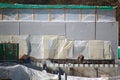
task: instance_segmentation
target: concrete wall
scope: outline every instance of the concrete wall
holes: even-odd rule
[[[68,39],[75,40],[94,40],[96,36],[96,38],[96,39],[101,40],[107,40],[112,42],[112,47],[114,48],[112,48],[116,58],[117,58],[117,53],[118,37],[118,23],[116,22],[100,22],[96,24],[96,27],[94,22],[0,22],[0,35],[23,35],[27,34],[32,35],[63,35],[67,37]],[[95,34],[96,31],[96,35]]]

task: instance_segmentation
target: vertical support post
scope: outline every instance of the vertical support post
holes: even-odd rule
[[[98,11],[96,9],[96,21],[98,21],[99,17]]]
[[[80,9],[80,23],[82,20],[82,9]]]
[[[96,70],[96,77],[98,77],[98,67],[93,68]]]
[[[64,21],[66,22],[66,9],[64,7]],[[66,23],[65,24],[65,35],[64,33],[65,37],[67,32],[66,31]]]
[[[32,20],[34,20],[34,9],[32,9]]]
[[[118,63],[118,66],[116,72],[117,72],[117,76],[120,75],[120,63]]]
[[[19,18],[19,12],[18,11],[20,10],[16,9],[16,20],[20,19]]]
[[[2,19],[2,9],[0,9],[0,22]]]
[[[117,21],[116,17],[117,17],[116,11],[117,11],[115,7],[113,15],[114,13],[115,15],[114,14],[115,23]]]
[[[50,16],[50,9],[48,9],[48,22],[50,22],[51,21]]]
[[[96,27],[97,23],[96,25],[97,17],[97,6],[95,9],[95,34],[94,35],[96,41]]]
[[[61,80],[61,75],[59,71],[58,74],[58,79]]]
[[[65,80],[67,80],[67,75],[68,74],[64,73],[65,77]]]
[[[18,23],[19,25],[19,36],[21,33],[20,26],[20,22]]]
[[[64,21],[66,21],[66,9],[64,9]]]

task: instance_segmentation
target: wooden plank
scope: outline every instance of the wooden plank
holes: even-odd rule
[[[66,21],[66,9],[64,9],[64,21]]]
[[[48,22],[52,21],[51,20],[50,13],[50,9],[48,9]]]
[[[82,20],[82,9],[80,9],[80,23]]]
[[[95,32],[94,37],[95,35],[95,41],[96,39],[96,31],[97,21],[96,23],[97,19],[97,14],[96,16],[97,12],[97,9],[95,9]]]
[[[117,11],[118,10],[114,9],[114,14],[113,12],[115,21],[117,21],[116,16],[117,18]]]
[[[96,21],[98,21],[98,15],[99,17],[98,11],[97,9],[96,14]]]
[[[32,9],[32,20],[34,20],[34,9]]]
[[[16,20],[19,20],[19,9],[16,9]]]
[[[0,9],[0,20],[2,20],[2,9]]]

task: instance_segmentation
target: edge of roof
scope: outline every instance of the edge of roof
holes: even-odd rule
[[[30,8],[35,9],[99,9],[112,10],[116,8],[117,7],[111,6],[95,6],[81,5],[40,5],[26,4],[10,4],[4,3],[0,3],[0,8],[10,8],[23,9],[32,9]]]

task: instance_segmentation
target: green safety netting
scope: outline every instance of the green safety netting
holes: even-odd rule
[[[111,10],[115,8],[112,6],[94,6],[80,5],[39,5],[25,4],[10,4],[4,3],[0,3],[0,8],[27,8],[31,9],[29,8],[38,9],[64,9],[62,8],[69,9],[100,9]]]

